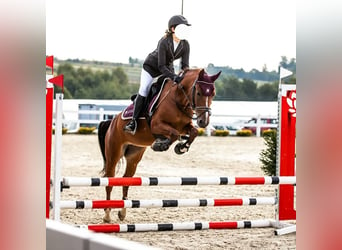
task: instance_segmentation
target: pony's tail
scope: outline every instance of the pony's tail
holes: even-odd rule
[[[99,123],[98,130],[98,138],[101,151],[104,162],[104,166],[101,172],[103,173],[105,170],[106,157],[105,156],[105,140],[106,132],[107,132],[109,127],[112,120],[107,120]]]

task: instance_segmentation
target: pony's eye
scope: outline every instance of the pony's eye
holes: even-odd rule
[[[201,96],[200,92],[197,92],[197,95],[200,96]]]

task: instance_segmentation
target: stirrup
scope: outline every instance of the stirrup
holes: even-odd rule
[[[135,134],[137,127],[137,122],[136,120],[132,120],[124,127],[124,131],[131,133],[133,135]]]

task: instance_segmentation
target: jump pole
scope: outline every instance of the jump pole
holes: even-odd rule
[[[208,207],[231,206],[242,206],[265,205],[275,205],[277,201],[276,197],[245,197],[243,198],[234,198],[214,199],[210,198],[204,199],[166,199],[144,200],[88,200],[66,201],[60,201],[60,209],[94,209],[117,208],[150,208],[183,207]]]
[[[83,225],[79,227],[96,232],[112,233],[133,232],[165,231],[191,230],[198,230],[221,229],[228,229],[251,228],[255,228],[272,227],[274,223],[272,220],[265,219],[263,220],[227,221],[217,222],[193,222],[171,223],[163,223],[141,224],[103,224]]]
[[[62,188],[69,188],[73,186],[81,187],[90,186],[175,186],[198,185],[276,185],[283,184],[296,185],[296,176],[280,176],[282,177],[274,176],[250,177],[236,177],[232,176],[218,177],[212,177],[105,177],[101,178],[83,177],[64,177],[62,181]]]

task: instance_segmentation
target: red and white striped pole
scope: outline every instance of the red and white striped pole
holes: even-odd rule
[[[228,229],[251,228],[260,228],[273,226],[273,221],[268,219],[262,220],[236,221],[209,222],[191,222],[171,223],[133,224],[103,224],[83,225],[79,227],[96,232],[110,233],[129,232],[138,232],[161,231],[167,231],[190,230],[199,230],[222,229]]]
[[[276,197],[244,197],[240,198],[231,198],[215,199],[211,198],[203,199],[169,199],[141,200],[88,200],[60,201],[60,209],[93,209],[116,208],[159,208],[186,207],[208,207],[231,206],[243,206],[266,205],[275,205],[277,201]]]

